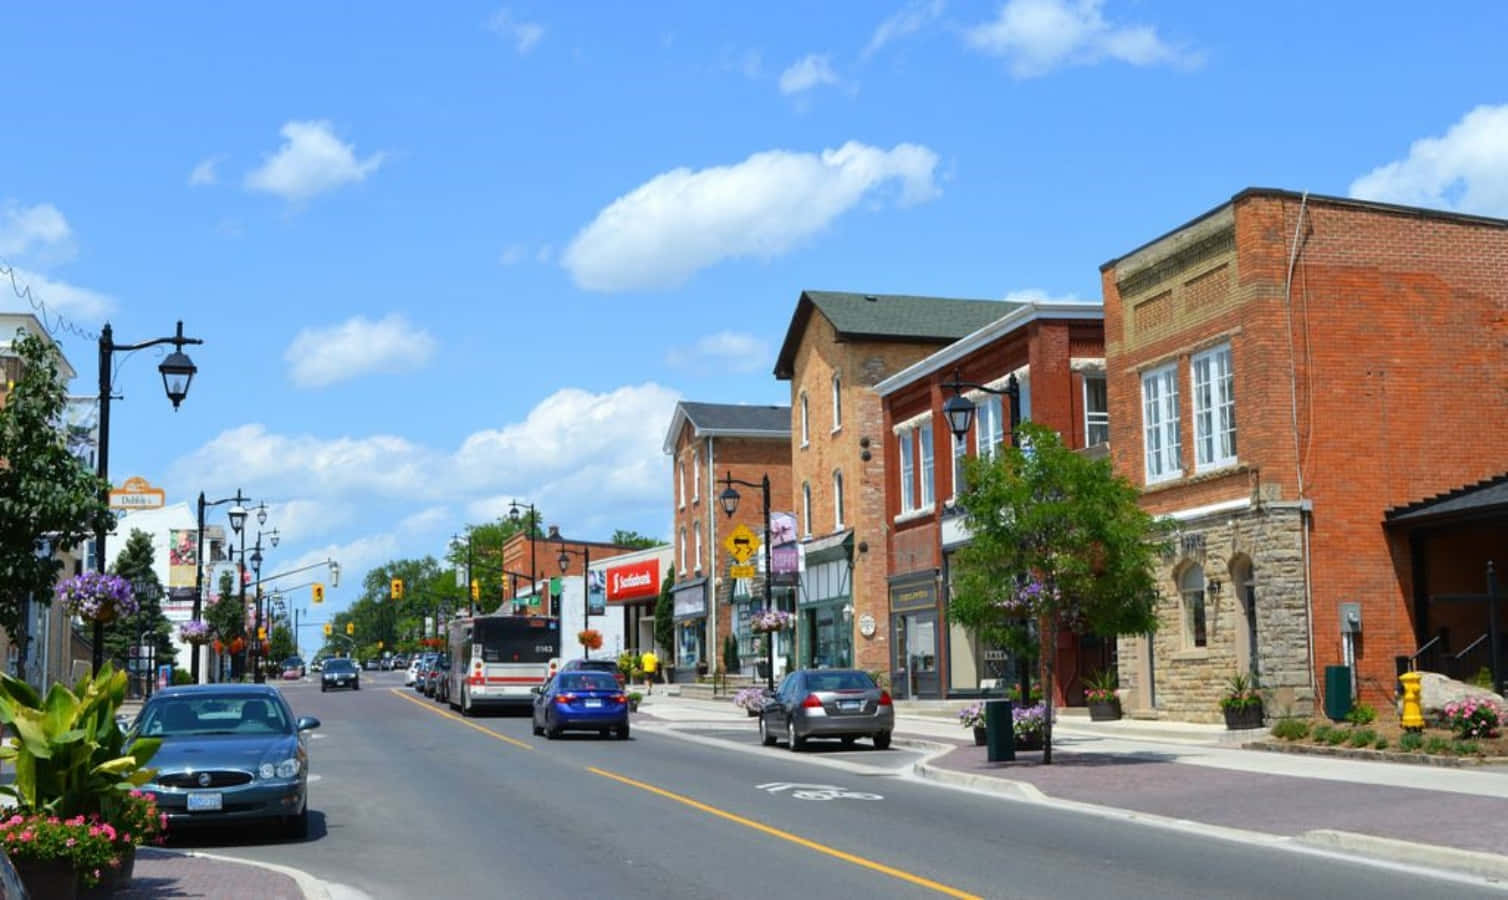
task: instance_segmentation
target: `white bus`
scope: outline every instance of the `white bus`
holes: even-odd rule
[[[450,624],[448,641],[451,656],[449,704],[468,716],[480,708],[530,705],[533,699],[531,689],[543,684],[560,665],[560,629],[558,617],[537,615],[483,615],[453,619]]]

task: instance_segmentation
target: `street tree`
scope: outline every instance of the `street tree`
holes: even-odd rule
[[[636,549],[645,549],[658,546],[663,542],[658,539],[647,536],[633,530],[618,529],[614,531],[610,543],[622,547],[628,547]]]
[[[279,624],[273,628],[269,636],[269,648],[268,659],[276,665],[280,665],[282,661],[296,655],[296,649],[291,628],[284,624]]]
[[[0,405],[0,625],[9,635],[24,635],[22,611],[28,599],[48,605],[63,563],[57,554],[75,549],[101,527],[109,529],[115,522],[101,495],[107,484],[90,472],[81,458],[70,451],[65,433],[60,426],[67,402],[66,386],[60,376],[58,351],[42,337],[19,332],[10,347],[22,365],[20,375]]]
[[[536,511],[532,517],[525,509],[516,524],[506,515],[492,522],[466,526],[466,533],[470,535],[471,577],[478,582],[479,590],[478,612],[487,613],[495,611],[507,594],[505,587],[509,579],[503,570],[503,547],[517,533],[532,533],[537,540],[542,540],[545,535],[540,525],[541,515]],[[464,570],[468,562],[468,549],[464,540],[448,549],[445,560],[451,570]],[[551,560],[541,557],[538,561],[540,571],[531,574],[525,569],[521,574],[542,577],[548,574],[547,566],[552,565]],[[545,553],[542,543],[538,551]]]
[[[1009,447],[991,460],[966,459],[966,486],[958,498],[973,538],[955,557],[949,617],[992,644],[1018,641],[1027,620],[1034,625],[1046,714],[1044,728],[1044,763],[1050,764],[1057,636],[1064,630],[1108,636],[1149,633],[1155,629],[1155,563],[1163,541],[1160,527],[1137,505],[1137,488],[1113,473],[1108,459],[1093,459],[1065,447],[1055,431],[1030,422],[1019,427],[1021,448]]]
[[[653,628],[655,642],[664,658],[664,663],[674,663],[673,589],[675,581],[675,571],[672,565],[667,569],[655,607]]]
[[[133,529],[114,564],[113,572],[131,582],[137,588],[138,614],[116,619],[103,625],[105,655],[124,670],[132,647],[140,643],[153,648],[157,665],[176,664],[176,647],[172,638],[172,625],[162,611],[162,588],[153,568],[155,553],[150,534],[139,529]]]

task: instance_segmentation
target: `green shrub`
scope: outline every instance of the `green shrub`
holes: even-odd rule
[[[1311,727],[1310,723],[1302,719],[1280,719],[1273,727],[1271,732],[1273,736],[1283,740],[1300,740],[1309,736]]]
[[[191,672],[174,667],[172,675],[172,685],[191,685],[195,683]]]
[[[1482,666],[1472,680],[1472,684],[1479,687],[1491,690],[1493,686],[1492,674],[1490,668],[1486,666]]]
[[[1331,732],[1335,730],[1330,725],[1322,723],[1313,727],[1310,736],[1315,743],[1323,743],[1327,741]]]
[[[1372,747],[1377,750],[1384,750],[1388,749],[1389,743],[1388,739],[1385,737],[1378,737]]]
[[[1345,718],[1351,725],[1362,726],[1371,725],[1376,719],[1377,714],[1375,708],[1363,703],[1359,703],[1353,707]]]
[[[1399,739],[1398,749],[1409,752],[1415,752],[1421,750],[1424,745],[1424,739],[1422,735],[1416,732],[1405,732]]]
[[[1338,728],[1334,728],[1326,735],[1325,742],[1331,746],[1338,746],[1346,742],[1349,738],[1351,733],[1351,729]]]
[[[1369,728],[1359,728],[1353,730],[1349,736],[1349,742],[1350,746],[1357,748],[1365,747],[1373,743],[1377,738],[1376,732]]]
[[[1424,752],[1433,755],[1443,755],[1450,752],[1451,746],[1451,741],[1441,736],[1436,735],[1428,738],[1424,745]]]
[[[1476,741],[1469,741],[1457,740],[1451,743],[1451,751],[1457,755],[1466,756],[1474,756],[1481,754],[1481,747]]]

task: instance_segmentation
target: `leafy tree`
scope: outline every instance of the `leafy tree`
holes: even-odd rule
[[[281,665],[282,661],[297,654],[291,628],[284,624],[279,624],[273,628],[269,636],[269,647],[268,659],[275,667]]]
[[[999,643],[1019,637],[1022,619],[1033,621],[1039,643],[1039,664],[1047,713],[1044,728],[1044,763],[1050,763],[1057,634],[1064,629],[1107,636],[1148,633],[1156,628],[1154,568],[1161,538],[1159,526],[1137,505],[1138,491],[1128,481],[1114,474],[1107,459],[1093,460],[1064,446],[1055,431],[1028,422],[1020,428],[1022,448],[1008,448],[990,461],[966,459],[967,486],[959,498],[973,539],[955,558],[950,616],[985,640]]]
[[[674,566],[670,566],[667,570],[655,608],[653,628],[655,641],[667,663],[674,659],[674,619],[672,592],[675,580]]]
[[[227,643],[236,637],[245,637],[245,615],[240,603],[239,595],[235,588],[235,576],[232,570],[223,570],[220,575],[218,597],[203,608],[203,617],[214,629],[217,637]]]
[[[176,664],[176,648],[172,638],[172,625],[162,611],[162,589],[153,569],[154,552],[151,535],[139,529],[133,529],[114,565],[113,572],[140,588],[136,595],[140,608],[136,615],[111,621],[103,626],[104,653],[124,671],[130,650],[140,640],[153,648],[157,665]]]
[[[470,539],[471,577],[478,582],[480,598],[478,612],[487,613],[494,612],[508,593],[505,589],[506,577],[502,569],[503,549],[508,540],[518,533],[532,533],[537,541],[546,537],[540,525],[541,517],[537,510],[531,518],[527,510],[522,510],[518,524],[505,516],[493,522],[466,526]],[[467,544],[463,541],[449,549],[445,561],[451,568],[464,570],[468,560]],[[547,560],[539,559],[540,577],[546,574]]]
[[[658,546],[663,542],[658,539],[643,535],[636,531],[619,529],[614,531],[610,543],[622,547],[628,547],[636,549],[645,549]]]
[[[63,564],[56,554],[76,548],[100,527],[110,528],[115,520],[100,495],[108,485],[90,472],[79,458],[71,453],[60,425],[67,401],[66,387],[59,374],[59,352],[42,337],[19,332],[11,347],[21,362],[21,374],[0,408],[0,503],[0,627],[13,636],[22,636],[22,608],[28,597],[47,605]],[[53,552],[39,555],[45,535]]]

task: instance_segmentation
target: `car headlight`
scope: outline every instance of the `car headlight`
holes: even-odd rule
[[[259,769],[259,776],[263,779],[270,779],[275,777],[276,767],[271,763],[263,763]]]
[[[294,778],[300,771],[300,761],[295,758],[290,758],[275,764],[271,763],[263,763],[259,768],[259,774],[262,779],[271,779],[275,777],[281,779]]]

